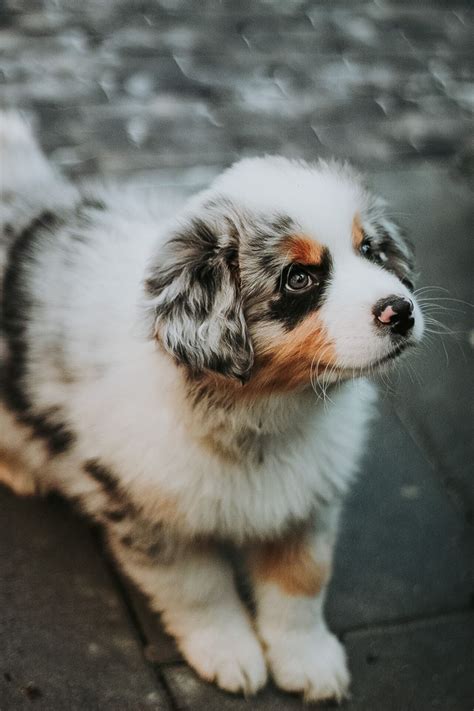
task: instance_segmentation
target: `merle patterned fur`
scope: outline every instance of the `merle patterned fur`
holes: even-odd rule
[[[15,413],[20,422],[30,427],[34,436],[44,439],[51,455],[61,454],[69,449],[74,441],[74,435],[61,420],[61,414],[58,409],[53,407],[41,412],[35,411],[23,383],[28,361],[28,344],[26,336],[26,325],[34,306],[24,281],[24,270],[35,261],[35,253],[38,243],[45,231],[52,232],[62,224],[62,218],[50,211],[45,211],[32,220],[28,225],[17,237],[11,247],[3,285],[2,312],[1,327],[9,341],[9,355],[5,368],[5,376],[3,380],[4,398],[6,403]]]

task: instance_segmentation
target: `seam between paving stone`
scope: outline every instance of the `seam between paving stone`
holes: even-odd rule
[[[344,641],[354,635],[367,632],[379,632],[398,629],[410,626],[422,626],[437,621],[442,622],[464,617],[471,617],[474,623],[474,611],[472,606],[466,605],[448,609],[440,608],[434,612],[411,616],[406,616],[388,620],[382,620],[372,623],[351,626],[340,631],[339,636]],[[148,638],[137,616],[127,590],[120,576],[99,540],[100,550],[106,565],[109,570],[118,592],[124,602],[129,618],[138,636],[143,648],[148,644]],[[166,696],[166,701],[170,707],[170,711],[179,711],[179,706],[161,670],[167,668],[186,665],[186,660],[171,660],[157,663],[148,661],[143,653],[146,664],[151,666],[160,685]]]
[[[471,617],[474,623],[474,610],[468,605],[448,610],[441,609],[434,612],[420,615],[403,617],[392,619],[388,621],[381,621],[374,623],[365,624],[349,627],[340,633],[340,637],[344,640],[354,634],[365,632],[372,632],[383,631],[411,626],[422,626],[435,621],[443,622],[444,621],[449,621],[458,617]]]
[[[177,703],[165,678],[161,673],[160,668],[162,666],[150,662],[146,657],[144,650],[148,642],[146,634],[139,620],[127,590],[121,578],[112,561],[108,555],[103,540],[98,532],[96,539],[100,554],[116,588],[117,593],[121,598],[123,602],[130,622],[137,636],[142,648],[142,654],[144,662],[152,671],[158,683],[158,692],[162,692],[170,711],[179,711]]]

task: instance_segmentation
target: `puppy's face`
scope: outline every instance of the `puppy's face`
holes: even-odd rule
[[[308,165],[277,158],[242,161],[221,176],[210,190],[192,201],[182,223],[154,260],[147,285],[157,337],[163,346],[196,376],[212,371],[241,380],[250,392],[300,389],[323,377],[328,381],[372,371],[392,361],[423,336],[423,318],[412,292],[412,255],[396,226],[385,216],[382,203],[369,194],[349,169],[334,165]]]

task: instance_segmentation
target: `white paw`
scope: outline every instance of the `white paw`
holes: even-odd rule
[[[223,625],[222,627],[208,627],[192,630],[186,638],[180,638],[179,643],[180,648],[188,662],[203,679],[215,683],[224,690],[235,693],[241,692],[247,695],[254,694],[265,685],[267,678],[266,664],[260,644],[252,629],[243,625],[227,628]]]
[[[300,632],[290,633],[276,643],[269,645],[267,656],[274,679],[277,685],[286,691],[303,693],[305,700],[311,702],[334,699],[339,702],[348,696],[348,691],[350,680],[344,648],[334,635],[329,632],[325,627],[321,626],[316,629]]]

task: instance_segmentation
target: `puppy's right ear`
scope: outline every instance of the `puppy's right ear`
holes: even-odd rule
[[[178,363],[186,365],[194,375],[208,370],[243,381],[248,379],[253,363],[253,351],[242,306],[239,266],[239,232],[228,213],[213,206],[187,222],[173,232],[155,257],[145,284],[149,309],[152,314],[154,335],[164,348]]]

